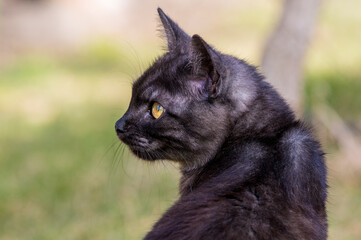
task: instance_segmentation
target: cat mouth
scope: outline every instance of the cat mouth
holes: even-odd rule
[[[136,150],[131,147],[130,148],[130,149],[134,155],[141,159],[149,161],[153,161],[158,159],[154,153],[144,150]]]
[[[118,135],[118,138],[124,143],[129,146],[129,148],[139,151],[143,151],[148,148],[150,147],[150,143],[147,139],[133,135]]]
[[[133,135],[121,134],[123,135],[118,135],[118,137],[122,142],[128,146],[130,150],[135,156],[144,160],[151,161],[153,161],[159,159],[165,159],[164,154],[160,154],[161,150],[157,151],[157,145],[153,142],[143,137],[135,135],[131,134]]]
[[[162,159],[166,159],[163,155],[165,154],[163,154],[158,153],[161,151],[154,150],[152,149],[148,146],[144,146],[137,144],[127,144],[132,153],[139,158],[140,158],[144,160],[151,161]]]
[[[152,148],[151,143],[147,140],[143,138],[139,138],[134,136],[130,136],[126,137],[122,136],[124,137],[119,137],[122,142],[128,146],[131,151],[135,156],[144,160],[152,161],[155,160],[160,159],[160,154],[156,154],[158,153]]]

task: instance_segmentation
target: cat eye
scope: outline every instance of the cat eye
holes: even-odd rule
[[[154,118],[157,119],[163,114],[164,110],[163,106],[158,103],[159,102],[154,102],[151,109],[151,113]]]

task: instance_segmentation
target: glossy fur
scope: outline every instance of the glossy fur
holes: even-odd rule
[[[159,9],[158,10],[168,43],[168,52],[162,56],[134,83],[132,97],[129,108],[122,118],[116,124],[116,130],[119,138],[126,143],[134,154],[146,160],[166,159],[179,162],[182,175],[180,183],[180,197],[155,225],[145,238],[149,240],[172,239],[322,239],[327,239],[327,222],[325,204],[327,195],[326,170],[322,150],[309,129],[296,119],[286,103],[280,96],[263,78],[254,67],[243,61],[229,55],[222,54],[209,45],[198,35],[190,37]],[[154,119],[150,113],[150,108],[156,100],[166,109],[160,118]]]

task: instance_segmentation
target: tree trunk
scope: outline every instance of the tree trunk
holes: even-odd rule
[[[301,111],[301,95],[303,88],[303,60],[313,32],[320,6],[321,0],[284,0],[282,15],[275,29],[266,44],[262,61],[262,69],[267,80],[275,86],[290,105],[299,115]]]

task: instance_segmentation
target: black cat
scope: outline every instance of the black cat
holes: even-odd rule
[[[295,118],[293,113],[283,99],[263,78],[254,67],[239,59],[221,53],[208,44],[198,35],[189,36],[158,8],[159,15],[165,31],[169,51],[162,56],[134,83],[130,106],[122,118],[118,120],[115,126],[118,137],[127,144],[132,152],[139,157],[146,160],[166,159],[179,162],[182,174],[180,185],[180,197],[154,226],[144,239],[285,239],[327,239],[327,219],[325,205],[327,194],[326,169],[322,150],[308,128]]]

